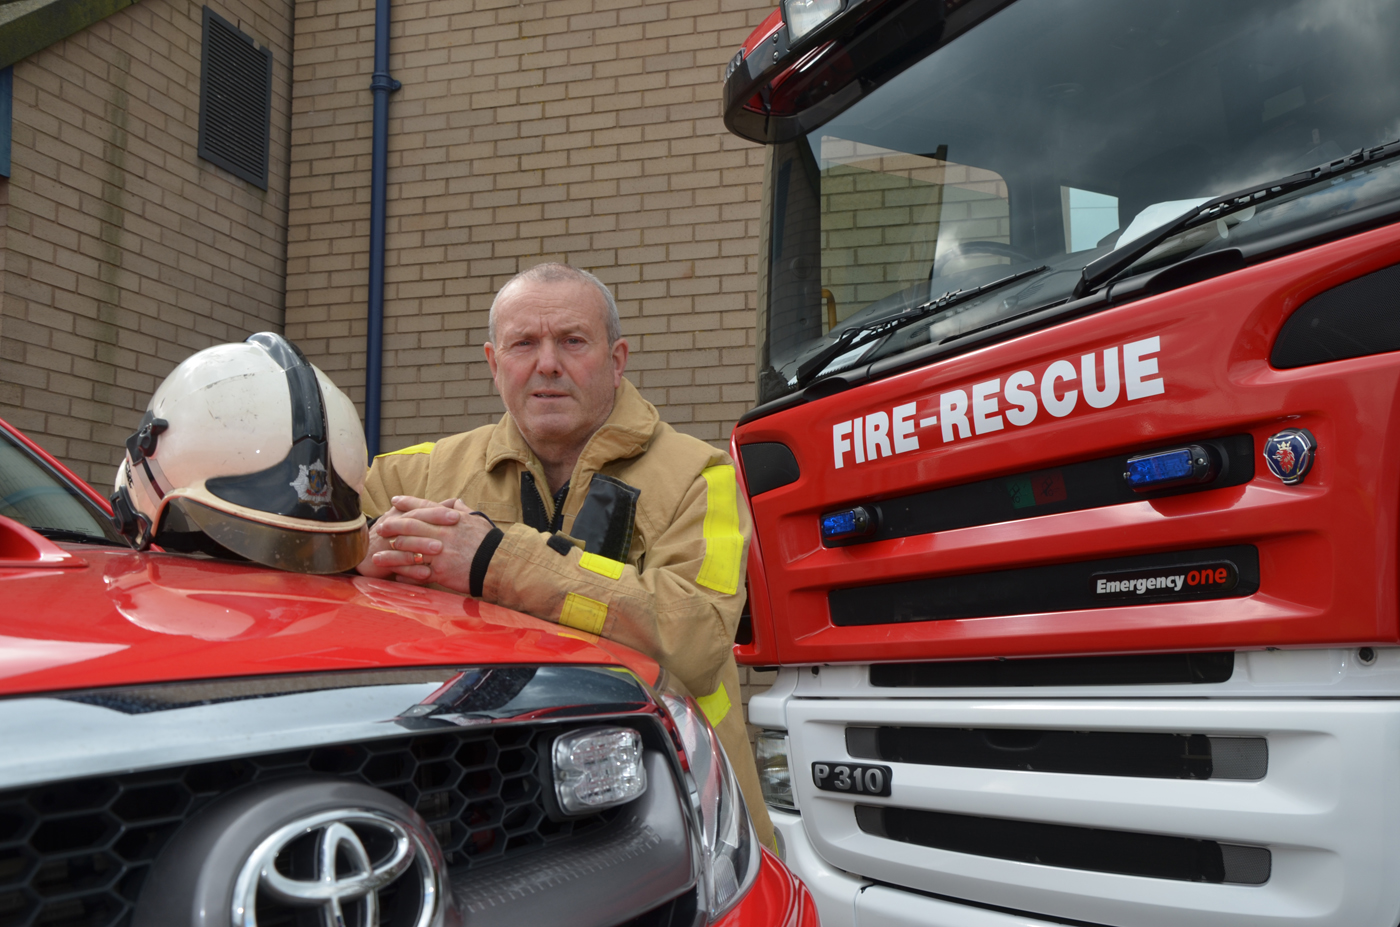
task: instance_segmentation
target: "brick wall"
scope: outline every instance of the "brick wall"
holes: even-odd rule
[[[493,421],[500,411],[481,352],[490,297],[510,275],[536,263],[558,259],[592,270],[614,287],[633,352],[628,373],[668,422],[723,447],[736,418],[752,406],[756,249],[763,150],[727,134],[719,117],[723,65],[773,5],[771,0],[554,0],[550,2],[394,0],[390,71],[404,86],[392,97],[389,148],[383,450],[414,443]],[[302,0],[297,9],[286,333],[358,401],[362,399],[369,218],[370,100],[373,10],[372,0]]]
[[[197,157],[202,6],[177,0],[143,0],[14,66],[12,176],[4,186],[3,298],[0,302],[0,413],[99,487],[110,486],[125,437],[132,431],[156,385],[179,361],[203,347],[282,327],[292,0],[216,0],[210,7],[274,52],[271,185],[266,193]]]

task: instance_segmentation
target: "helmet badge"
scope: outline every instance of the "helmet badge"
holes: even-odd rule
[[[329,474],[323,461],[318,460],[308,465],[299,465],[298,475],[290,484],[296,491],[301,502],[317,507],[322,507],[330,503],[331,493]]]

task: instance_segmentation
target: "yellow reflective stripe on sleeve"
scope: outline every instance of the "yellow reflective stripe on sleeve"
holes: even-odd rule
[[[738,591],[744,540],[740,530],[736,476],[732,465],[721,465],[707,468],[701,472],[707,483],[707,499],[703,530],[705,545],[704,557],[696,582],[719,592],[732,595]]]
[[[614,580],[619,579],[622,575],[624,567],[622,562],[603,557],[595,554],[584,552],[580,558],[579,564],[582,568]]]
[[[568,593],[559,618],[560,624],[594,634],[600,634],[604,626],[607,615],[607,607],[605,603],[591,598],[573,593]]]
[[[727,714],[732,706],[724,685],[721,683],[718,689],[709,695],[701,697],[696,700],[709,721],[712,727],[717,727]]]
[[[419,444],[397,450],[376,455],[376,459],[383,457],[400,455],[429,454],[435,446],[435,442],[425,442]]]

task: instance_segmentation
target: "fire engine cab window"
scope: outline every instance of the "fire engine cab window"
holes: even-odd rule
[[[883,149],[832,136],[820,138],[821,202],[821,275],[828,311],[826,329],[851,316],[856,310],[935,277],[991,264],[1006,265],[1010,260],[996,245],[1009,246],[1010,232],[1006,182],[997,173],[939,158]]]
[[[850,335],[857,346],[802,378],[804,382],[951,337],[1068,297],[1086,264],[1206,199],[1277,179],[1400,136],[1400,3],[1370,0],[1017,0],[794,140],[773,146],[765,193],[759,399],[774,399],[798,387],[798,369],[849,330],[948,293],[980,286],[1026,269],[1048,268],[870,342]],[[1233,214],[1164,242],[1135,265],[1134,272],[1251,240],[1303,239],[1309,227],[1391,202],[1400,207],[1400,160],[1394,158]]]

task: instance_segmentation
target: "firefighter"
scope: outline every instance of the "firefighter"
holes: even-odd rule
[[[616,304],[607,287],[593,275],[565,264],[543,264],[517,275],[498,291],[490,311],[486,360],[507,411],[497,424],[381,455],[373,463],[361,500],[367,514],[378,517],[370,532],[369,552],[358,568],[363,575],[436,585],[626,644],[652,657],[694,694],[717,731],[736,772],[761,841],[774,846],[743,718],[732,644],[745,596],[744,574],[751,522],[728,455],[671,428],[623,375],[630,347],[621,336]]]

